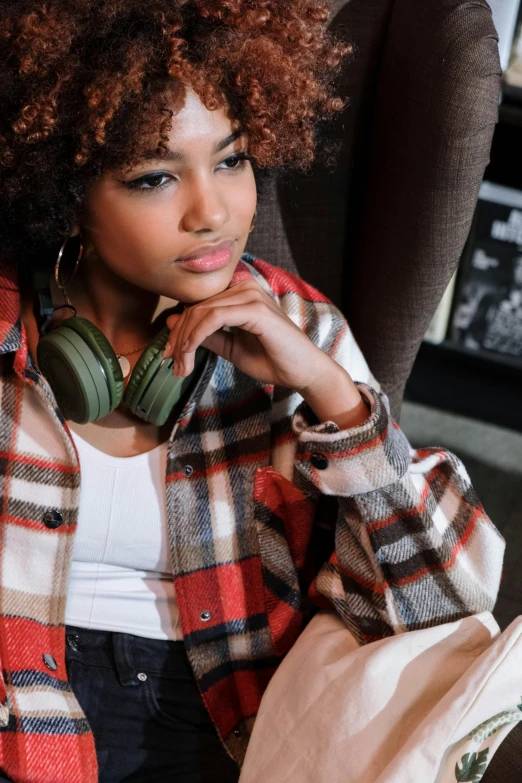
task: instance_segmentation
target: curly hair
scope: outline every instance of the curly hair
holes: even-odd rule
[[[314,158],[319,127],[343,108],[344,102],[335,92],[335,79],[344,58],[352,51],[348,43],[336,40],[327,32],[328,8],[316,0],[40,0],[0,0],[0,105],[0,250],[25,261],[67,237],[80,216],[88,185],[106,169],[134,165],[153,142],[159,155],[165,149],[173,117],[166,104],[175,106],[189,84],[209,110],[226,106],[247,134],[255,172],[293,168],[306,170]]]

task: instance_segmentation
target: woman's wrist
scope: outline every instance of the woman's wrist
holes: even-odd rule
[[[331,358],[326,356],[328,360],[324,367],[318,368],[317,380],[312,384],[299,392],[317,417],[320,422],[333,421],[342,430],[349,429],[361,425],[369,418],[370,412],[369,405],[347,372]]]

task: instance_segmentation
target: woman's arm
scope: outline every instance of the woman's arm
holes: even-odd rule
[[[450,621],[465,616],[494,608],[499,587],[505,543],[490,520],[472,487],[466,468],[457,456],[438,446],[414,450],[396,422],[391,418],[388,399],[371,373],[340,310],[296,278],[287,284],[302,293],[303,329],[325,353],[329,355],[351,380],[346,386],[330,377],[322,380],[323,398],[318,391],[302,402],[295,412],[291,424],[298,439],[293,482],[308,494],[320,493],[337,496],[339,508],[335,531],[335,549],[314,580],[310,595],[321,603],[321,595],[328,599],[361,643],[395,633]],[[350,426],[354,410],[353,382],[369,407],[366,419]],[[284,295],[279,304],[286,307]]]
[[[226,358],[251,377],[276,387],[273,396],[284,403],[276,403],[279,433],[293,429],[298,441],[293,473],[294,483],[311,495],[321,493],[338,497],[340,510],[335,533],[335,550],[314,581],[311,595],[327,597],[359,640],[367,641],[401,631],[424,627],[493,608],[499,585],[504,544],[473,491],[466,470],[456,456],[438,447],[415,451],[390,416],[388,402],[368,368],[342,314],[325,297],[297,277],[258,260],[252,261],[256,279],[248,279],[166,320],[172,330],[166,355],[174,355],[177,374],[185,375],[193,370],[194,352],[200,344]]]
[[[327,597],[360,643],[403,631],[416,629],[454,620],[467,615],[493,609],[499,586],[505,542],[489,519],[475,493],[463,464],[455,455],[441,448],[412,449],[403,433],[391,418],[386,396],[363,384],[357,384],[371,406],[371,415],[363,425],[342,431],[333,423],[313,424],[314,415],[306,403],[301,404],[293,419],[294,430],[299,436],[295,467],[295,483],[306,491],[334,495],[338,498],[339,510],[335,533],[335,551],[320,570],[311,588],[310,597]]]

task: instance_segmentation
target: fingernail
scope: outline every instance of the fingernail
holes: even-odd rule
[[[172,346],[171,345],[169,342],[167,342],[164,348],[163,354],[164,358],[170,351]]]

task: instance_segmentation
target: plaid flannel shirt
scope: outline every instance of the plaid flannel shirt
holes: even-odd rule
[[[439,447],[414,451],[389,413],[388,402],[369,370],[342,314],[324,297],[299,278],[246,254],[238,268],[241,275],[253,275],[295,323],[350,373],[372,408],[366,423],[342,432],[333,422],[319,423],[301,397],[290,389],[262,385],[212,353],[170,436],[165,482],[174,583],[187,653],[204,702],[228,753],[241,765],[263,692],[282,659],[318,606],[336,611],[360,643],[493,609],[498,589],[504,542],[481,507],[460,459]],[[33,362],[22,323],[16,276],[6,263],[0,269],[0,549],[0,769],[17,783],[95,783],[98,774],[93,736],[66,677],[64,617],[80,494],[80,471],[77,451],[50,387]],[[58,510],[64,523],[51,529],[44,520]],[[57,670],[48,669],[44,656],[53,656]],[[323,513],[333,500],[334,516]]]

